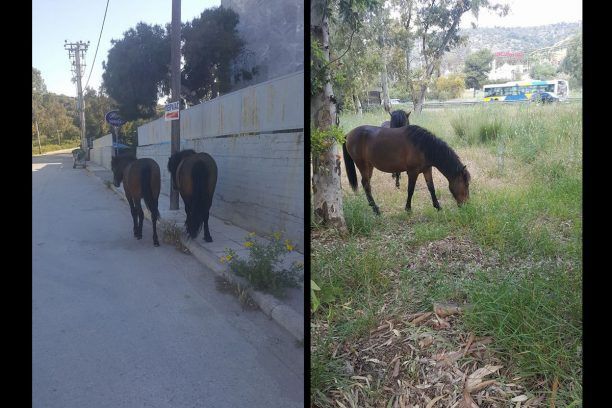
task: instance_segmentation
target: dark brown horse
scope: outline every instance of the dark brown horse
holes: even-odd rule
[[[111,161],[111,166],[114,178],[113,184],[118,188],[123,182],[124,191],[129,204],[133,220],[133,228],[134,236],[138,239],[142,239],[142,233],[144,214],[141,205],[141,199],[144,199],[146,206],[150,212],[153,226],[153,241],[155,246],[159,246],[158,238],[156,228],[156,224],[159,217],[158,205],[158,201],[160,190],[160,169],[158,164],[153,159],[147,158],[138,159],[132,155],[114,156]]]
[[[425,129],[415,125],[409,125],[399,128],[386,128],[371,126],[359,126],[348,133],[343,148],[343,153],[348,180],[353,190],[357,191],[357,177],[355,169],[355,164],[359,169],[362,178],[361,182],[366,194],[369,204],[376,214],[380,214],[379,208],[375,203],[371,193],[370,181],[374,168],[389,173],[406,171],[409,180],[408,185],[408,195],[405,209],[410,212],[411,206],[411,201],[418,174],[423,173],[435,208],[442,209],[436,197],[432,174],[432,166],[436,167],[449,181],[449,189],[459,206],[469,199],[469,190],[470,174],[457,155],[446,143]]]
[[[213,158],[209,154],[202,152],[197,154],[194,150],[188,149],[173,154],[168,160],[168,169],[172,176],[173,188],[179,191],[185,205],[186,219],[185,226],[190,237],[195,239],[204,224],[204,241],[212,242],[208,224],[210,207],[211,207],[217,180],[217,167]]]
[[[386,121],[381,124],[381,127],[392,128],[397,128],[409,125],[409,116],[411,112],[406,112],[402,110],[396,110],[390,114],[391,116],[391,121]],[[395,180],[396,188],[400,189],[400,182],[399,182],[401,174],[400,172],[396,172],[391,174]]]

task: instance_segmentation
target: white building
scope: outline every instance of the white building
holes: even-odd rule
[[[527,64],[519,63],[513,64],[506,62],[498,66],[496,59],[493,59],[492,64],[492,68],[488,76],[488,80],[497,80],[501,79],[516,80],[524,80],[529,79],[529,68]]]

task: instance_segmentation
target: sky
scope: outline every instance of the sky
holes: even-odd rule
[[[460,26],[463,28],[467,28],[471,27],[471,22],[476,22],[478,27],[523,27],[544,25],[562,22],[577,22],[582,20],[582,0],[491,0],[492,3],[508,4],[510,8],[509,14],[502,18],[490,12],[481,12],[477,22],[470,13],[462,19]]]
[[[64,42],[91,41],[85,57],[86,66],[83,82],[83,88],[89,76],[104,16],[107,0],[32,0],[32,66],[40,71],[49,92],[71,96],[76,96],[76,86],[72,81],[71,63],[67,52],[64,48]],[[171,22],[171,0],[131,0],[125,1],[109,0],[106,19],[92,73],[88,86],[97,90],[101,83],[103,70],[101,62],[106,60],[111,44],[111,39],[121,39],[125,31],[136,26],[138,22],[164,25]],[[181,0],[181,21],[186,22],[200,15],[204,9],[221,5],[219,0]]]
[[[71,81],[72,75],[68,52],[64,48],[64,42],[91,41],[86,56],[86,68],[83,86],[89,77],[107,2],[106,0],[33,0],[32,25],[32,66],[40,70],[49,92],[72,96],[76,96],[76,85]],[[101,84],[102,68],[102,61],[106,61],[111,39],[119,39],[123,37],[123,33],[140,22],[165,25],[171,21],[171,0],[133,0],[125,1],[109,0],[108,11],[94,66],[88,85],[97,90]],[[576,22],[582,20],[582,0],[492,0],[510,5],[510,14],[501,18],[489,12],[481,12],[477,23],[478,27],[502,27],[533,26],[563,22]],[[204,9],[220,5],[220,0],[181,0],[181,21],[186,22],[201,14]],[[461,28],[469,28],[475,20],[470,13],[462,19]]]

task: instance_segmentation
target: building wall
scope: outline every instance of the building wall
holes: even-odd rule
[[[240,20],[238,30],[241,36],[246,42],[245,48],[249,51],[243,60],[237,62],[237,68],[243,66],[248,69],[254,66],[258,66],[258,73],[252,80],[233,83],[233,90],[239,89],[273,79],[277,77],[296,72],[304,69],[304,2],[295,0],[221,0],[221,6],[232,9],[239,14]]]
[[[100,138],[93,140],[93,147],[90,151],[90,160],[108,169],[112,168],[111,167],[112,147],[112,134],[109,134]]]

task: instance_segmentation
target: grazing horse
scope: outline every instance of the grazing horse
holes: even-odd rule
[[[150,212],[153,226],[153,238],[154,246],[159,246],[158,238],[156,228],[156,224],[159,217],[158,204],[158,200],[160,192],[160,169],[158,164],[153,159],[147,158],[138,159],[131,155],[124,155],[112,157],[111,164],[114,178],[113,183],[118,188],[122,182],[125,194],[130,207],[133,220],[133,228],[134,236],[138,239],[142,239],[142,233],[144,214],[141,205],[141,199],[144,199],[146,206]]]
[[[469,199],[469,190],[470,174],[457,155],[446,143],[424,128],[414,125],[410,125],[399,128],[385,128],[365,125],[357,127],[349,132],[343,145],[343,154],[348,180],[353,190],[357,191],[357,177],[355,169],[356,164],[361,174],[361,182],[366,194],[369,204],[376,214],[380,214],[379,208],[375,203],[371,193],[370,179],[374,168],[389,173],[406,171],[409,180],[408,185],[408,195],[405,208],[407,212],[411,210],[411,200],[418,175],[423,172],[435,209],[441,209],[435,193],[432,175],[432,166],[436,167],[449,181],[449,188],[459,207]]]
[[[174,189],[179,191],[185,205],[186,219],[185,226],[190,237],[195,239],[204,224],[204,241],[212,242],[208,224],[210,207],[211,207],[217,180],[217,167],[213,158],[205,152],[197,153],[190,148],[173,154],[168,160],[168,169],[172,176],[172,184]]]
[[[409,124],[409,116],[411,112],[406,112],[402,110],[397,110],[391,113],[391,121],[386,121],[381,124],[381,127],[392,128],[396,128],[405,126]],[[399,181],[401,174],[400,172],[396,172],[391,175],[395,180],[396,188],[400,189],[400,183]]]

